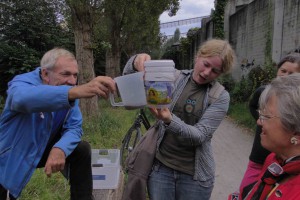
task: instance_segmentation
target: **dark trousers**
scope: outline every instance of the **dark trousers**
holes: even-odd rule
[[[67,163],[69,163],[69,171],[71,199],[72,200],[90,200],[94,199],[92,194],[93,188],[92,176],[91,159],[91,149],[90,144],[84,141],[81,141],[78,146],[70,155],[67,159]]]
[[[65,169],[63,173],[66,178],[69,178],[71,196],[71,200],[90,200],[94,199],[92,193],[93,186],[92,183],[91,157],[91,149],[90,144],[84,141],[81,141],[72,153],[67,157],[66,162]],[[37,167],[37,168],[44,167],[47,160],[49,154],[56,140],[56,138],[50,142],[49,142],[41,159]],[[7,190],[0,185],[0,200],[6,200]],[[11,200],[16,200],[14,199],[10,194]]]
[[[0,183],[0,200],[6,200],[7,198],[7,191]],[[10,199],[11,200],[15,200],[15,198],[11,195],[9,195]]]

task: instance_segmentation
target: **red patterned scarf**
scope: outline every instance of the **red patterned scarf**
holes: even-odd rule
[[[296,175],[300,174],[300,156],[295,157],[291,159],[286,163],[284,164],[282,160],[277,159],[275,155],[274,155],[270,165],[269,165],[262,178],[256,183],[251,191],[247,196],[246,199],[249,200],[264,200],[268,197],[267,196],[272,190],[275,186],[275,184],[279,182],[290,175]]]

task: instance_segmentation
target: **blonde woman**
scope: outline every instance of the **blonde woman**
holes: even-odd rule
[[[214,183],[215,164],[213,158],[211,145],[211,141],[213,134],[220,124],[227,112],[229,104],[229,94],[216,80],[219,76],[230,71],[234,64],[235,58],[235,53],[231,46],[227,41],[218,39],[212,39],[203,43],[200,47],[197,53],[193,70],[182,70],[178,78],[175,83],[175,91],[173,95],[173,100],[169,108],[158,109],[152,108],[150,109],[155,118],[159,120],[160,129],[157,145],[157,149],[151,173],[148,179],[148,192],[151,200],[181,200],[185,199],[194,200],[201,198],[201,200],[209,200],[211,195]],[[150,56],[146,54],[139,54],[130,59],[125,68],[123,73],[131,73],[135,71],[144,71],[144,62],[150,59]],[[210,91],[215,89],[219,90],[219,95],[211,101]]]

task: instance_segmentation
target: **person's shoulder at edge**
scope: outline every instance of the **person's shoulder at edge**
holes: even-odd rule
[[[30,83],[35,85],[40,84],[42,83],[42,79],[40,77],[40,67],[37,67],[35,70],[21,74],[17,75],[10,81],[9,81],[8,85],[10,86],[11,84],[19,81],[24,82]]]

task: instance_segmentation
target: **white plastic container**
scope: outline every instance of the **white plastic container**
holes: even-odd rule
[[[115,99],[115,95],[111,93],[110,94],[110,101],[112,106],[123,106],[128,110],[140,108],[141,108],[147,105],[146,98],[144,87],[144,79],[143,81],[144,72],[136,72],[138,73],[134,73],[117,77],[115,78],[114,79],[117,85],[117,88],[119,92],[121,98],[121,102],[116,102]]]
[[[161,108],[169,106],[172,101],[172,97],[174,89],[175,73],[175,65],[173,61],[171,60],[151,60],[144,63],[145,67],[145,89],[146,93],[147,105],[149,107]]]
[[[120,150],[118,149],[92,149],[92,169],[93,185],[93,189],[115,189],[119,186],[118,185],[120,174]]]

